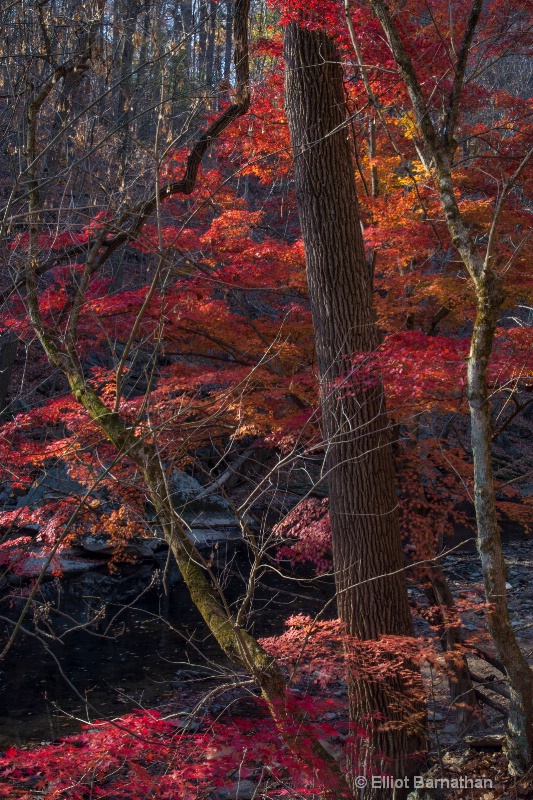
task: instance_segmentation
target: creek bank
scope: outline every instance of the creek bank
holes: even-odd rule
[[[155,569],[167,560],[168,546],[156,524],[152,528],[152,536],[134,537],[122,543],[119,549],[109,536],[100,534],[94,529],[78,536],[72,544],[59,550],[48,565],[49,547],[40,542],[40,530],[38,526],[28,525],[9,535],[15,555],[12,566],[1,580],[0,585],[16,586],[34,580],[46,569],[45,578],[49,579],[59,575],[69,577],[101,568],[104,561],[110,562],[114,570],[120,562],[153,562]],[[237,548],[242,538],[241,527],[245,519],[239,520],[225,497],[211,490],[207,495],[205,488],[196,479],[183,472],[174,472],[170,481],[170,489],[173,502],[185,524],[191,540],[201,552],[213,550],[213,560],[222,562]],[[85,487],[69,478],[64,468],[59,467],[46,472],[30,489],[26,494],[16,498],[15,509],[34,508],[40,503],[66,493],[72,496],[81,497]],[[20,553],[15,536],[26,536],[31,540]],[[4,504],[13,497],[4,491]]]

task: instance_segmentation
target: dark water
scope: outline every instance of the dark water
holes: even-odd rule
[[[121,568],[118,574],[110,575],[106,568],[79,576],[45,584],[40,598],[72,619],[51,611],[48,622],[54,634],[64,636],[61,640],[43,639],[59,661],[61,669],[40,642],[26,635],[19,636],[5,660],[0,663],[0,747],[52,740],[80,729],[80,720],[115,717],[134,708],[153,707],[169,693],[179,670],[198,671],[198,686],[206,678],[208,668],[224,669],[226,665],[216,643],[205,628],[175,568],[168,569],[163,581],[160,575],[148,590],[154,576],[153,564]],[[273,590],[269,579],[269,591],[258,590],[254,630],[263,635],[281,630],[283,619],[293,613],[317,611],[324,601],[324,593],[278,580]],[[73,620],[82,625],[103,606],[106,614],[91,628],[100,634],[100,639],[83,630],[72,630]],[[244,585],[237,577],[229,582],[227,595],[231,603],[238,598]],[[242,554],[232,565],[234,573],[247,574],[247,559]],[[0,613],[15,618],[19,604],[12,604],[8,614],[4,597]],[[0,639],[5,642],[9,628],[5,623],[0,631]],[[47,631],[46,622],[40,624],[41,630]],[[32,623],[27,621],[28,630],[34,630]],[[78,697],[66,677],[82,697]],[[111,622],[106,638],[102,636]]]

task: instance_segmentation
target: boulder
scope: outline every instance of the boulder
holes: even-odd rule
[[[229,511],[230,507],[228,502],[225,497],[214,492],[205,497],[198,497],[204,493],[205,488],[194,478],[187,473],[175,470],[172,474],[169,482],[171,497],[175,507],[184,512],[188,513],[192,513],[200,511]]]
[[[97,560],[77,557],[72,555],[68,551],[56,555],[47,569],[47,574],[51,574],[60,570],[62,575],[77,575],[97,568],[102,565]],[[16,577],[25,579],[38,577],[43,569],[48,559],[48,554],[43,547],[36,547],[23,561],[22,569],[16,573]]]
[[[94,555],[106,557],[111,557],[116,550],[116,546],[107,535],[95,534],[85,534],[78,538],[76,553],[79,553],[79,549]],[[157,538],[136,538],[127,542],[125,549],[127,554],[143,558],[153,558],[154,554],[161,546],[161,540]]]
[[[62,499],[68,496],[82,498],[86,492],[86,488],[77,481],[70,478],[66,467],[62,462],[52,467],[47,468],[39,478],[33,484],[28,492],[17,498],[16,508],[20,508],[30,506],[32,507],[49,500],[53,500]]]
[[[225,787],[219,790],[216,796],[217,800],[252,800],[258,796],[258,784],[246,779],[240,780],[242,781],[237,782],[231,787]]]

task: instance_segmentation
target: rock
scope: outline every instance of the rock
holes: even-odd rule
[[[469,735],[465,737],[464,741],[470,748],[487,751],[501,750],[505,742],[505,736],[498,734],[489,734],[485,735]]]
[[[240,527],[236,518],[231,515],[212,514],[207,512],[200,512],[193,515],[185,513],[182,515],[185,521],[189,526],[189,536],[193,542],[198,548],[209,547],[217,543],[241,540],[241,534]]]
[[[217,800],[252,800],[258,795],[258,784],[246,779],[244,779],[239,782],[235,783],[232,787],[220,789],[216,796]]]
[[[457,723],[449,723],[444,726],[440,732],[440,735],[446,737],[455,739],[457,736]]]
[[[119,564],[116,573],[110,574],[107,569],[106,561],[94,559],[95,569],[82,573],[70,576],[70,579],[61,581],[61,607],[63,611],[81,622],[86,622],[91,616],[96,608],[111,604],[126,605],[139,596],[150,583],[153,577],[154,567],[152,563],[144,563],[135,565],[127,564],[123,570]],[[167,577],[169,586],[173,587],[173,591],[179,591],[182,583],[177,569],[171,563]],[[42,585],[43,597],[57,603],[57,588],[54,581],[50,581]],[[95,599],[89,604],[88,597]]]
[[[218,494],[214,493],[204,498],[196,499],[205,489],[196,479],[184,472],[174,471],[169,481],[171,497],[175,506],[185,512],[190,513],[206,511],[229,510],[229,503],[224,497]]]
[[[196,479],[184,472],[175,471],[170,480],[170,489],[173,502],[189,529],[190,538],[198,548],[207,548],[217,543],[240,540],[241,532],[239,521],[233,513],[227,500],[216,493],[210,494],[206,497],[198,497],[204,492],[204,488]]]
[[[180,686],[185,683],[189,683],[205,679],[213,676],[213,672],[201,667],[195,667],[192,664],[190,669],[183,668],[176,671],[173,682],[174,686]]]
[[[20,508],[28,506],[35,506],[44,501],[58,499],[62,499],[68,496],[73,496],[81,499],[85,495],[86,488],[77,481],[70,478],[67,470],[64,464],[60,463],[47,469],[43,473],[34,483],[28,492],[17,498],[16,508]]]
[[[91,559],[87,559],[70,556],[68,552],[56,555],[47,569],[47,573],[50,574],[59,570],[62,575],[74,575],[83,573],[97,568],[101,566],[100,562]],[[22,578],[35,578],[41,573],[48,559],[48,555],[43,548],[36,548],[24,561],[22,571],[17,575]]]
[[[184,502],[197,496],[203,489],[202,485],[194,478],[185,472],[174,470],[169,481],[171,492],[173,497]]]
[[[95,534],[85,534],[78,538],[78,547],[87,552],[101,556],[107,557],[111,557],[116,550],[116,546],[108,536]],[[161,544],[161,540],[154,538],[136,538],[127,542],[125,549],[128,554],[135,555],[145,558],[152,558],[156,550],[160,548]]]
[[[183,733],[191,733],[189,734],[197,733],[205,729],[206,726],[200,722],[195,720],[189,720],[185,719],[178,722],[174,723],[175,728]]]
[[[518,459],[522,457],[523,453],[519,449],[515,447],[512,441],[508,435],[502,432],[494,441],[495,445],[502,448],[504,452],[514,459]]]

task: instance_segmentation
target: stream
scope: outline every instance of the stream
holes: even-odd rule
[[[39,640],[20,633],[0,668],[0,748],[50,741],[78,730],[83,721],[115,717],[139,707],[154,708],[180,677],[177,671],[187,669],[188,680],[198,670],[198,688],[206,680],[206,669],[225,667],[224,657],[203,623],[175,566],[162,562],[156,572],[153,564],[123,565],[116,574],[110,574],[106,566],[78,576],[46,581],[42,586],[40,599],[61,610],[63,617],[53,610],[40,624],[41,631],[52,631],[56,635],[43,639],[59,662],[61,670]],[[256,592],[252,622],[255,635],[270,635],[283,630],[283,620],[291,614],[303,612],[313,614],[320,609],[331,590],[326,583],[319,592],[308,583],[295,585],[271,574],[268,579],[269,588]],[[238,552],[231,562],[233,577],[227,586],[226,595],[231,604],[242,594],[243,579],[250,567],[245,552]],[[0,599],[3,615],[15,620],[24,600]],[[93,628],[99,636],[74,626],[86,623],[103,604],[106,610]],[[8,625],[2,623],[0,641],[5,642],[9,633]],[[26,621],[27,629],[34,630],[33,623]]]

